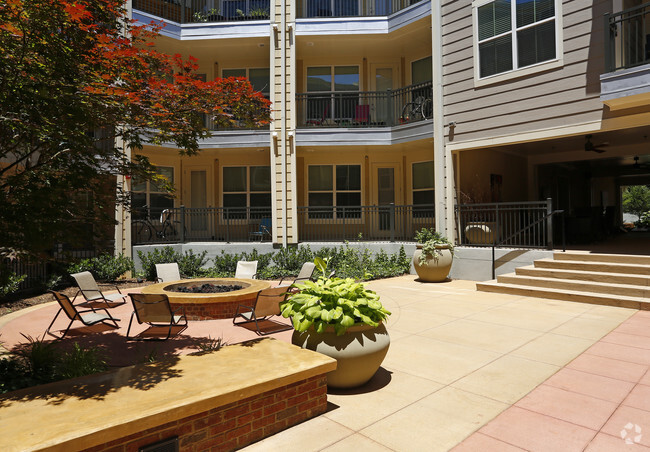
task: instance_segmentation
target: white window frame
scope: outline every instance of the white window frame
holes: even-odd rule
[[[246,207],[246,218],[240,219],[236,219],[230,218],[229,221],[240,221],[244,223],[248,222],[250,218],[250,207],[251,209],[250,200],[251,194],[268,193],[271,197],[271,203],[268,205],[272,215],[272,208],[273,204],[272,195],[273,189],[271,185],[268,192],[258,191],[251,191],[251,167],[268,167],[271,173],[271,165],[260,164],[258,165],[255,164],[251,165],[226,165],[221,168],[220,188],[221,200],[220,204],[222,209],[225,209],[224,202],[224,196],[228,194],[246,194],[246,205],[241,207]],[[242,167],[246,169],[246,189],[243,191],[233,191],[225,192],[223,184],[225,179],[224,174],[227,168],[242,168]],[[225,210],[223,210],[224,215],[225,217]]]
[[[435,162],[432,160],[424,160],[420,161],[413,161],[411,164],[411,204],[415,206],[414,198],[413,194],[416,192],[433,191],[435,197]],[[434,165],[433,170],[434,168],[434,175],[433,186],[429,187],[417,189],[414,187],[415,183],[414,171],[415,165],[424,163],[428,163],[430,162]],[[430,204],[434,205],[436,201],[432,200]]]
[[[555,17],[546,19],[518,28],[516,26],[516,0],[511,0],[511,16],[512,26],[510,31],[490,38],[492,39],[509,34],[512,34],[512,54],[513,68],[509,71],[480,78],[480,71],[478,29],[478,8],[487,4],[494,2],[494,0],[476,0],[472,1],[473,43],[474,71],[474,86],[478,87],[526,76],[538,73],[544,71],[562,67],[564,63],[563,54],[563,41],[562,0],[555,0],[554,5]],[[517,31],[523,30],[555,19],[555,31],[556,53],[555,59],[545,61],[521,68],[518,67],[517,42]]]
[[[262,93],[267,99],[270,98],[271,86],[271,74],[270,67],[230,67],[226,68],[221,68],[221,77],[224,78],[223,71],[234,70],[243,70],[245,73],[245,78],[250,81],[250,70],[268,69],[269,73],[269,77],[268,82],[266,87],[266,91],[261,91]]]
[[[331,191],[321,190],[309,190],[309,182],[308,178],[305,185],[306,195],[306,202],[308,209],[312,206],[309,203],[309,193],[332,193],[332,206],[336,208],[336,193],[360,193],[360,207],[363,205],[364,193],[363,194],[364,169],[362,164],[358,163],[339,163],[335,164],[319,163],[307,164],[306,176],[309,177],[309,167],[314,166],[332,166],[333,186]],[[336,186],[336,166],[360,166],[360,186],[359,190],[338,190]],[[343,220],[347,223],[362,223],[365,213],[361,208],[361,212],[358,218],[350,218],[338,217],[334,211],[331,218],[310,218],[307,213],[306,223],[309,224],[337,223]]]
[[[132,185],[131,188],[131,193],[145,194],[145,205],[149,206],[147,211],[150,212],[152,208],[151,203],[151,195],[164,195],[168,196],[171,201],[171,206],[173,209],[176,205],[176,198],[171,194],[165,191],[157,191],[152,188],[152,181],[148,180],[143,182],[145,186],[144,190],[134,190]],[[153,165],[156,169],[158,175],[162,175],[159,171],[158,173],[159,168],[167,168],[171,169],[172,179],[171,184],[175,186],[177,177],[176,172],[176,167],[169,165]],[[157,214],[150,217],[150,219],[153,221],[157,220],[158,216]]]

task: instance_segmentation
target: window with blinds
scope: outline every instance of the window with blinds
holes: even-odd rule
[[[555,0],[496,0],[484,3],[476,8],[479,68],[479,77],[482,78],[530,66],[556,58],[556,13]]]

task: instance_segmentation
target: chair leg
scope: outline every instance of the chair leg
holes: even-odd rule
[[[135,314],[135,311],[134,311],[131,316],[128,327],[126,335],[127,340],[133,339],[129,336],[130,332],[130,329],[132,325],[132,321]]]
[[[50,329],[53,325],[58,317],[62,310],[62,308],[60,308],[54,318],[50,324],[47,328],[45,334],[49,334],[55,337],[55,338],[59,338],[50,332]]]

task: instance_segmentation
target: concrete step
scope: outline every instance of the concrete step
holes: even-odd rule
[[[610,262],[594,261],[580,261],[566,260],[540,259],[534,262],[534,266],[540,268],[547,268],[571,270],[577,270],[591,272],[602,272],[650,275],[650,265],[640,264],[631,264]]]
[[[556,289],[613,295],[619,295],[631,297],[644,298],[650,302],[650,289],[647,285],[637,286],[639,285],[620,284],[605,282],[566,279],[562,279],[551,277],[542,277],[523,275],[518,275],[514,273],[510,273],[497,276],[498,283],[511,284],[530,286],[552,289]]]
[[[637,275],[625,273],[599,272],[587,272],[576,270],[571,270],[548,268],[541,268],[530,265],[529,266],[519,267],[514,270],[517,275],[550,278],[569,279],[587,281],[592,281],[604,283],[625,284],[640,286],[650,286],[650,275]]]
[[[631,264],[650,265],[650,255],[633,255],[615,254],[593,253],[585,251],[569,251],[565,252],[554,252],[554,259],[557,260],[583,261],[608,262],[626,264]]]
[[[532,297],[544,298],[613,306],[644,310],[650,310],[650,301],[646,298],[633,297],[618,295],[598,294],[572,290],[547,288],[512,284],[502,284],[495,281],[490,281],[486,282],[478,282],[476,285],[478,290],[490,292]]]

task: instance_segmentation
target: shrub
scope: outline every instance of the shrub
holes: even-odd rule
[[[202,267],[209,261],[206,257],[207,251],[196,254],[191,250],[186,251],[184,254],[177,252],[171,247],[167,246],[159,249],[157,248],[150,252],[145,253],[142,251],[138,251],[138,256],[141,262],[142,268],[141,274],[145,279],[154,281],[157,277],[155,265],[165,263],[177,263],[181,274],[190,278],[200,276],[207,276],[205,271]]]
[[[9,271],[9,269],[5,266],[0,266],[0,298],[2,298],[17,291],[20,285],[27,277],[27,275],[18,275],[14,272]]]
[[[134,272],[134,263],[132,259],[121,254],[118,257],[110,254],[104,254],[97,257],[89,259],[85,259],[76,264],[71,265],[68,269],[69,274],[85,271],[91,272],[96,279],[100,281],[114,281],[127,272]]]
[[[93,347],[85,349],[75,342],[70,350],[66,350],[58,343],[44,341],[25,336],[28,341],[20,350],[8,353],[6,357],[0,359],[0,393],[3,393],[27,387],[80,376],[88,375],[104,371],[108,368],[103,354],[100,349]]]

